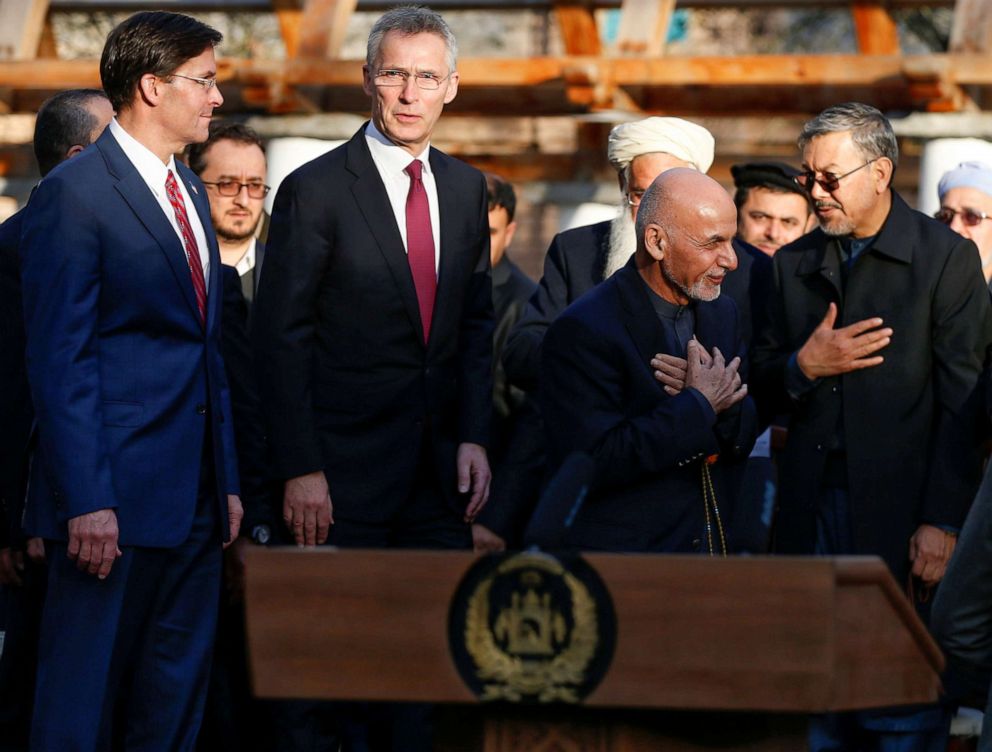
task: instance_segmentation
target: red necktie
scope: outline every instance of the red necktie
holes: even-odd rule
[[[415,160],[404,170],[410,177],[410,186],[406,203],[406,227],[408,258],[417,294],[424,335],[424,342],[428,342],[436,291],[435,251],[428,199],[422,180],[422,162]]]
[[[187,213],[183,197],[180,192],[173,172],[169,170],[166,182],[166,193],[174,211],[177,222],[181,232],[197,304],[202,325],[205,321],[206,307],[206,291],[203,270],[197,243]]]

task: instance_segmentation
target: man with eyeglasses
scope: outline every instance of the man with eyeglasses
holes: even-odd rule
[[[129,17],[109,33],[100,63],[101,81],[116,116],[94,145],[52,171],[37,187],[24,217],[21,252],[28,372],[38,427],[38,446],[32,466],[25,525],[28,534],[44,536],[49,557],[48,589],[40,636],[36,699],[31,742],[32,750],[192,749],[201,720],[217,617],[223,542],[237,538],[242,514],[228,387],[220,344],[220,260],[203,184],[173,156],[192,142],[206,140],[212,112],[224,102],[214,83],[219,32],[185,14],[145,11]]]
[[[790,414],[788,439],[780,465],[780,494],[774,546],[779,553],[832,555],[869,554],[883,558],[900,584],[915,579],[914,592],[925,593],[940,581],[980,479],[980,425],[983,414],[979,383],[985,354],[992,340],[992,307],[973,243],[911,208],[890,188],[899,153],[890,123],[877,109],[857,102],[830,107],[805,125],[799,138],[803,171],[797,180],[809,193],[821,227],[775,253],[775,288],[767,324],[753,353],[752,391],[771,414]],[[859,749],[866,738],[879,750],[944,750],[950,716],[937,707],[912,712],[893,709],[816,717],[810,725],[810,750]]]
[[[204,142],[191,144],[187,153],[188,164],[206,186],[211,209],[211,217],[218,240],[222,264],[236,268],[240,277],[243,294],[250,307],[256,293],[264,259],[264,246],[256,240],[257,229],[263,215],[263,202],[270,189],[265,183],[267,168],[265,151],[261,140],[254,130],[240,122],[211,125],[209,138]]]
[[[260,387],[276,475],[284,481],[283,516],[300,547],[328,543],[342,547],[471,549],[471,523],[488,500],[490,473],[487,449],[492,408],[492,356],[494,323],[486,182],[482,173],[432,147],[432,134],[444,108],[458,94],[457,43],[444,18],[427,8],[406,6],[388,11],[375,22],[368,38],[363,88],[371,100],[371,119],[345,144],[296,170],[283,181],[274,202],[265,268],[252,316]],[[348,710],[346,748],[431,749],[429,708],[388,706]],[[284,749],[305,748],[333,714],[310,703]],[[335,749],[330,738],[320,748]]]
[[[963,237],[971,239],[978,248],[983,274],[987,283],[992,284],[992,167],[981,162],[964,162],[944,174],[938,184],[938,194],[941,206],[934,216]]]

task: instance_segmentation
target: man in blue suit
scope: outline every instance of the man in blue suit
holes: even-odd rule
[[[24,220],[21,254],[29,381],[37,417],[39,446],[33,465],[26,523],[28,533],[45,537],[52,555],[41,634],[32,750],[95,750],[111,748],[191,749],[200,722],[214,632],[221,567],[221,542],[236,538],[242,516],[228,390],[220,348],[221,281],[219,256],[203,184],[172,156],[190,143],[205,139],[212,111],[224,101],[216,89],[214,48],[222,35],[204,24],[178,13],[150,12],[132,15],[109,34],[101,61],[101,82],[118,116],[93,146],[52,172],[35,191]]]
[[[746,356],[734,301],[720,295],[723,279],[738,265],[731,241],[737,228],[734,204],[718,183],[697,171],[677,167],[658,176],[644,195],[636,220],[637,250],[626,266],[567,308],[551,326],[543,342],[541,400],[553,468],[572,451],[582,451],[593,457],[597,469],[593,487],[571,526],[568,543],[580,548],[619,551],[694,552],[723,555],[732,550],[730,468],[746,460],[755,436],[756,414],[746,388]]]

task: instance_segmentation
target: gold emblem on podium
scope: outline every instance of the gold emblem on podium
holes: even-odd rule
[[[453,606],[451,635],[456,658],[463,675],[482,700],[578,703],[599,681],[612,654],[615,627],[612,606],[600,580],[581,558],[566,563],[548,554],[527,552],[479,561],[483,570],[467,576]],[[466,660],[458,661],[461,652]]]

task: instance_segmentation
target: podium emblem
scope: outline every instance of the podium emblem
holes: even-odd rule
[[[457,589],[449,617],[449,639],[454,661],[464,681],[481,700],[540,703],[560,702],[577,703],[590,693],[605,675],[615,647],[616,621],[610,596],[597,573],[579,556],[558,557],[536,551],[485,557],[472,566]]]

